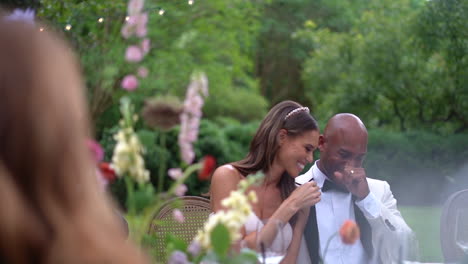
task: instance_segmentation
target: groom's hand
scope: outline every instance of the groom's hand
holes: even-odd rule
[[[364,199],[370,192],[367,180],[366,175],[365,169],[361,167],[356,167],[346,166],[342,172],[335,172],[335,177],[340,180],[348,190],[351,193],[360,200]]]

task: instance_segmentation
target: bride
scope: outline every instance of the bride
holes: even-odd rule
[[[243,238],[240,244],[256,250],[256,239],[257,235],[274,245],[277,229],[276,222],[286,223],[283,228],[283,240],[288,246],[287,251],[282,263],[311,263],[302,236],[307,220],[310,207],[320,201],[320,192],[315,182],[309,182],[297,188],[295,187],[294,178],[298,176],[307,164],[313,162],[313,153],[318,144],[319,133],[316,120],[310,115],[308,108],[292,101],[283,101],[274,106],[262,121],[250,145],[250,150],[246,157],[242,160],[221,166],[214,173],[211,183],[211,207],[214,212],[224,209],[220,202],[236,189],[239,182],[249,175],[261,171],[265,174],[263,182],[258,186],[251,186],[250,189],[255,191],[259,201],[252,205],[253,211],[249,217],[242,231]],[[269,219],[258,235],[257,228],[264,219]]]

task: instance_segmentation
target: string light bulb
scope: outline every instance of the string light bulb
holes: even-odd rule
[[[126,16],[125,19],[125,21],[129,21],[130,17],[128,16]]]
[[[65,27],[66,32],[67,31],[70,31],[72,27],[70,24],[67,24]]]
[[[188,4],[191,5],[193,5],[194,1],[195,0],[188,0]]]
[[[43,26],[42,28],[41,26],[39,29],[40,32],[43,32],[44,30]]]
[[[98,20],[99,23],[102,23],[104,20],[104,18],[100,17]]]
[[[164,15],[165,11],[164,9],[160,9],[158,13],[160,14],[158,15],[162,15],[160,16]]]

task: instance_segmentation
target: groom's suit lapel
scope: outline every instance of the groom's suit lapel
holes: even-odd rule
[[[304,233],[305,238],[311,261],[312,264],[318,264],[320,259],[319,250],[319,236],[317,222],[316,210],[315,206],[310,207],[310,211],[308,219]]]
[[[360,209],[355,203],[354,206],[354,210],[356,222],[358,225],[360,229],[360,239],[364,249],[366,252],[369,259],[372,259],[374,252],[373,246],[372,243],[372,232],[371,227],[368,221],[361,210]]]

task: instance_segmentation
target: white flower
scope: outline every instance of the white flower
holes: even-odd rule
[[[241,238],[241,234],[240,230],[245,223],[252,210],[251,204],[247,201],[255,202],[257,198],[254,192],[250,192],[248,198],[241,187],[239,190],[231,191],[229,196],[221,201],[221,204],[229,210],[224,211],[220,211],[210,216],[203,229],[199,231],[195,239],[195,241],[201,244],[203,248],[208,249],[212,248],[212,242],[210,239],[210,235],[214,228],[219,224],[223,224],[228,230],[230,235],[231,243],[235,242]],[[250,184],[243,183],[244,179],[238,186],[247,186]]]
[[[120,122],[122,128],[114,136],[114,138],[117,142],[114,151],[112,159],[112,168],[116,171],[117,176],[121,177],[126,173],[136,181],[140,183],[148,182],[150,177],[149,176],[149,171],[146,170],[144,160],[141,154],[145,151],[137,136],[134,132],[133,128],[125,126],[125,122]]]

